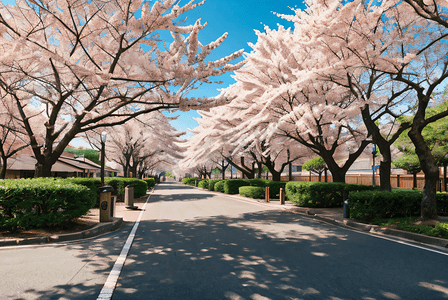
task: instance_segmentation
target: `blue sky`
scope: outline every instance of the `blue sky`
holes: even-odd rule
[[[213,58],[218,58],[242,49],[246,52],[250,52],[249,42],[254,43],[258,40],[254,30],[264,31],[265,24],[271,28],[277,28],[277,23],[287,27],[293,27],[293,23],[285,21],[272,13],[292,14],[290,7],[295,8],[304,8],[302,1],[280,0],[229,0],[225,1],[221,0],[206,0],[204,4],[190,12],[188,22],[194,22],[196,19],[201,18],[201,23],[207,22],[207,26],[200,32],[199,39],[201,43],[206,44],[220,37],[223,33],[228,32],[228,37],[219,48],[215,50]],[[203,85],[188,95],[198,97],[209,97],[218,95],[219,91],[217,89],[226,87],[235,82],[229,74],[218,77],[217,80],[225,82],[221,85]],[[180,130],[192,129],[198,125],[192,117],[200,117],[198,113],[194,111],[177,113],[173,115],[180,115],[177,120],[172,121],[172,125]],[[182,0],[180,4],[187,2]]]
[[[206,0],[204,4],[194,9],[186,14],[188,17],[187,24],[191,24],[201,17],[201,24],[207,22],[207,26],[200,31],[199,38],[202,44],[207,44],[215,40],[228,31],[228,36],[221,46],[213,51],[210,59],[218,59],[241,49],[250,52],[249,42],[254,43],[258,40],[254,30],[264,31],[265,24],[271,28],[277,28],[277,23],[287,27],[293,27],[293,24],[282,19],[272,13],[292,14],[290,7],[295,8],[304,8],[302,1],[284,0]],[[220,85],[203,85],[189,94],[190,96],[199,97],[211,97],[220,94],[217,89],[226,87],[235,82],[229,73],[216,78],[211,79],[218,81],[223,81],[224,83]],[[198,125],[192,117],[200,117],[198,113],[194,111],[187,112],[177,112],[169,116],[175,116],[180,115],[178,119],[172,121],[172,125],[179,130],[184,131],[188,128],[192,129]],[[0,0],[5,4],[15,4],[14,0]],[[189,0],[181,0],[179,5],[187,4]]]

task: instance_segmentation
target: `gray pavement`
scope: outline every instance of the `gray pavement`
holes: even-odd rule
[[[157,188],[148,205],[114,293],[113,299],[365,299],[445,299],[448,295],[448,282],[446,274],[447,255],[438,253],[319,222],[299,215],[286,212],[274,206],[267,206],[172,183],[164,183]]]

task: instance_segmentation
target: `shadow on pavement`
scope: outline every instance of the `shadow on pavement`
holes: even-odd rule
[[[130,224],[122,230],[103,235],[94,239],[76,242],[66,245],[61,245],[57,247],[62,251],[76,253],[76,259],[81,261],[85,266],[76,274],[71,279],[67,284],[57,285],[47,289],[44,288],[40,289],[28,289],[18,297],[13,297],[8,299],[90,299],[97,299],[98,296],[121,250],[133,224]],[[43,269],[40,273],[44,273]]]
[[[152,220],[142,222],[115,292],[113,299],[437,299],[448,295],[448,286],[445,275],[446,256],[436,255],[422,257],[423,251],[409,251],[403,259],[403,246],[378,239],[373,239],[369,236],[342,230],[328,225],[301,219],[294,215],[273,210],[245,214],[235,218],[220,216],[183,221]],[[424,271],[427,263],[431,264],[431,272]],[[436,282],[439,288],[427,288]]]

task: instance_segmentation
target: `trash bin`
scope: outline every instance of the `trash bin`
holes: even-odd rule
[[[114,191],[113,187],[111,186],[103,186],[98,188],[98,191],[100,195],[100,222],[110,222],[111,220],[111,210],[113,210],[111,200],[111,192]]]

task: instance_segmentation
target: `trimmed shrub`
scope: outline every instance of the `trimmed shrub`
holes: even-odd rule
[[[349,192],[354,191],[360,191],[369,190],[378,191],[380,190],[380,186],[365,185],[359,184],[344,184],[344,190]]]
[[[380,187],[374,186],[341,183],[337,182],[314,182],[296,181],[286,183],[286,196],[288,200],[295,202],[299,206],[324,208],[325,207],[343,207],[343,197],[344,191],[349,193],[354,191],[369,190],[378,190]]]
[[[286,183],[286,195],[289,200],[295,202],[297,205],[307,207],[318,207],[322,208],[327,207],[343,207],[343,194],[345,183],[321,182],[307,182],[296,181]]]
[[[205,180],[200,180],[198,183],[198,187],[205,189],[208,189],[209,187],[209,183],[207,179],[203,179]]]
[[[148,188],[146,182],[142,180],[135,178],[110,177],[106,177],[105,180],[105,184],[111,186],[115,189],[114,190],[113,194],[115,195],[119,194],[119,187],[119,183],[122,182],[120,185],[124,185],[124,187],[131,185],[134,186],[134,197],[137,198],[141,197],[146,195],[146,192]]]
[[[98,178],[83,178],[77,177],[79,178],[70,177],[72,178],[67,178],[64,180],[74,184],[86,186],[89,189],[90,193],[90,197],[91,197],[96,200],[95,201],[95,206],[99,207],[99,196],[98,189],[101,185],[101,180]]]
[[[37,179],[24,179],[0,180],[0,228],[7,228],[11,230],[18,228],[25,228],[63,225],[72,220],[86,214],[95,203],[95,199],[92,195],[92,191],[85,186],[73,184],[69,180],[49,178],[41,178]]]
[[[192,177],[188,178],[184,178],[182,179],[182,183],[187,184],[185,185],[195,186],[195,184],[196,178]]]
[[[155,178],[145,178],[147,179],[143,179],[147,184],[148,189],[155,186],[156,183]]]
[[[287,182],[275,181],[270,180],[266,180],[265,182],[267,187],[269,187],[269,197],[272,199],[279,199],[280,190],[282,187],[285,191],[285,186],[286,186]],[[285,192],[285,196],[286,196],[286,192]]]
[[[266,187],[266,180],[262,179],[258,179],[258,178],[256,179],[249,179],[247,180],[250,186],[261,187]]]
[[[248,180],[242,179],[228,179],[230,180],[225,180],[224,185],[224,192],[227,194],[238,194],[239,192],[239,188],[242,186],[248,186],[250,185]]]
[[[224,185],[227,180],[222,180],[217,182],[216,182],[214,186],[214,190],[217,192],[225,193],[224,192]]]
[[[252,186],[241,186],[239,189],[239,193],[241,196],[256,199],[263,199],[265,196],[265,189],[264,187]]]
[[[365,220],[370,220],[376,218],[385,218],[400,217],[415,216],[420,214],[422,193],[417,191],[413,191],[393,190],[392,192],[380,191],[367,191],[351,192],[349,195],[350,218]]]
[[[210,179],[209,182],[209,190],[211,191],[215,191],[214,187],[217,182],[222,181],[224,180],[220,179]]]

